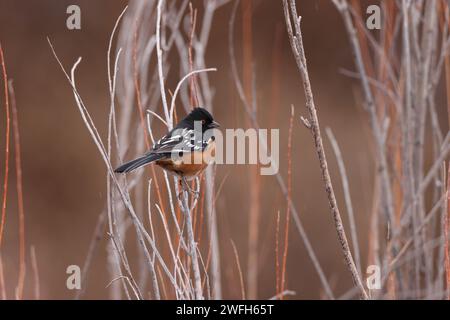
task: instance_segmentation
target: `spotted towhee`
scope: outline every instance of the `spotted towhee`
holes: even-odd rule
[[[213,129],[219,127],[219,123],[215,122],[211,114],[203,108],[196,108],[189,114],[164,136],[155,143],[150,151],[143,156],[122,165],[114,171],[118,173],[127,173],[147,164],[154,162],[169,172],[181,178],[183,183],[194,178],[200,173],[214,160],[215,152],[215,139],[212,133]]]

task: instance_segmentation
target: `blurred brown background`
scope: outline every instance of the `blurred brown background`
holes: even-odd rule
[[[90,1],[34,1],[0,0],[0,40],[4,48],[9,77],[14,79],[22,144],[26,226],[27,258],[26,298],[33,298],[29,246],[35,245],[39,270],[42,298],[55,299],[73,298],[74,293],[65,288],[66,266],[73,264],[82,265],[97,218],[105,203],[105,167],[81,120],[70,88],[50,51],[46,37],[50,37],[63,64],[69,68],[78,56],[84,57],[77,75],[80,91],[103,137],[106,133],[106,123],[109,104],[106,64],[106,52],[109,36],[115,21],[127,2],[102,0]],[[259,121],[262,128],[279,128],[281,137],[280,171],[286,176],[287,133],[291,103],[295,105],[296,116],[293,134],[293,197],[312,244],[337,297],[351,287],[351,278],[345,266],[322,185],[319,169],[310,133],[300,124],[299,116],[306,113],[301,82],[286,35],[281,1],[253,1],[253,46]],[[322,128],[331,126],[341,146],[348,172],[363,262],[366,258],[368,218],[371,207],[373,164],[366,116],[361,109],[357,83],[339,73],[339,68],[354,69],[346,35],[339,15],[329,0],[297,1],[302,23],[308,65]],[[248,215],[248,191],[247,166],[218,166],[216,184],[228,175],[217,202],[224,291],[224,298],[240,298],[239,285],[226,279],[236,279],[236,267],[229,238],[234,240],[238,249],[243,269],[246,271]],[[247,123],[232,80],[227,46],[228,28],[232,5],[228,4],[217,12],[207,50],[207,67],[218,67],[218,72],[210,75],[211,83],[216,90],[214,101],[214,115],[224,128],[246,127]],[[274,232],[277,210],[284,215],[286,204],[274,177],[262,177],[260,248],[259,298],[268,298],[275,294]],[[286,288],[296,291],[295,299],[320,298],[322,291],[320,282],[295,228],[291,222]],[[5,237],[2,251],[8,296],[12,298],[17,279],[18,239],[14,172],[12,168]],[[106,269],[104,241],[93,263],[86,298],[109,298],[106,286],[110,280]],[[82,28],[79,32],[66,29],[66,7],[75,3],[81,7]],[[347,224],[340,180],[331,148],[327,139],[325,145],[343,217]],[[279,63],[281,82],[279,98],[272,91],[272,70]],[[4,108],[1,102],[0,117],[1,176],[3,180]],[[239,64],[241,60],[241,14],[237,16],[236,48]],[[202,1],[193,1],[194,7],[202,8]]]

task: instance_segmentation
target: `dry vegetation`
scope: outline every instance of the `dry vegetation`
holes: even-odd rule
[[[376,34],[367,30],[365,24],[365,9],[358,0],[331,0],[342,17],[354,58],[355,71],[342,71],[360,83],[360,104],[366,113],[365,119],[372,135],[370,143],[375,160],[373,190],[370,233],[361,235],[369,239],[368,258],[361,256],[345,158],[330,128],[326,130],[333,152],[338,164],[341,181],[331,181],[320,125],[307,66],[308,48],[303,46],[300,13],[294,0],[284,0],[279,4],[284,13],[287,32],[299,73],[298,85],[304,88],[307,109],[301,108],[298,102],[292,101],[290,122],[283,125],[289,128],[288,152],[286,156],[287,176],[278,173],[275,177],[286,202],[286,211],[277,211],[274,249],[276,254],[273,299],[283,299],[296,293],[286,283],[289,232],[298,233],[315,268],[325,298],[402,299],[450,299],[449,223],[450,218],[449,165],[450,137],[447,130],[450,120],[450,109],[442,110],[443,99],[450,106],[450,64],[449,45],[450,9],[444,0],[381,1],[383,28]],[[229,52],[229,63],[242,111],[251,127],[258,128],[258,103],[255,97],[252,43],[252,1],[218,0],[204,1],[201,17],[195,6],[200,3],[186,1],[133,1],[120,15],[112,31],[105,59],[110,100],[107,135],[101,136],[78,87],[75,76],[81,57],[68,70],[63,65],[50,38],[49,45],[71,88],[81,117],[104,162],[107,199],[104,210],[99,215],[82,270],[83,288],[75,294],[80,299],[89,288],[88,277],[94,257],[106,230],[108,238],[108,262],[106,268],[111,282],[108,286],[111,299],[221,299],[224,260],[236,266],[235,285],[243,298],[272,298],[258,296],[258,249],[262,184],[258,167],[252,168],[247,177],[253,187],[249,192],[248,256],[244,257],[231,239],[232,257],[222,254],[215,206],[223,181],[215,181],[215,166],[210,166],[206,172],[194,181],[192,187],[201,193],[198,198],[179,188],[177,180],[151,166],[130,176],[114,175],[113,168],[132,154],[141,154],[153,144],[158,132],[170,130],[176,121],[195,106],[203,106],[214,112],[214,87],[207,74],[217,70],[205,62],[211,26],[217,11],[232,5],[226,48]],[[345,296],[337,297],[317,257],[315,244],[310,242],[293,200],[292,187],[292,145],[296,143],[293,126],[302,125],[311,133],[331,214],[328,218],[333,219],[345,261],[353,280]],[[15,298],[22,299],[24,290],[26,254],[23,199],[18,119],[12,84],[8,84],[4,55],[0,45],[6,116],[6,141],[0,234],[0,298],[6,298],[1,251],[7,204],[10,147],[10,110],[12,116],[20,232],[20,269]],[[238,70],[235,54],[235,20],[240,8],[242,16],[242,71]],[[366,267],[370,265],[381,266],[381,290],[370,290],[366,285]],[[32,248],[30,257],[34,272],[27,279],[33,279],[34,297],[39,298],[39,280],[35,252]],[[130,263],[130,242],[135,239],[136,265]],[[174,73],[180,81],[172,88],[168,87],[167,78]],[[344,198],[339,207],[334,190],[343,188]],[[341,216],[348,214],[349,226],[344,226]],[[241,261],[246,258],[247,269],[241,267]],[[441,121],[446,110],[449,121]]]

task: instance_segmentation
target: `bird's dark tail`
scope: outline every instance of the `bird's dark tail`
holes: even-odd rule
[[[131,161],[124,164],[115,169],[114,172],[119,173],[127,173],[132,171],[140,167],[160,159],[164,157],[164,155],[162,154],[151,153],[143,156]]]

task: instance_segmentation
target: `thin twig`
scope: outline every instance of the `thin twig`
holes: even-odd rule
[[[71,71],[72,77],[69,77],[55,51],[54,48],[49,39],[48,41],[53,54],[61,69],[72,88],[81,116],[99,152],[118,191],[123,203],[130,215],[133,223],[135,226],[139,241],[144,247],[146,239],[156,254],[158,260],[163,268],[169,279],[177,290],[180,290],[174,280],[174,279],[157,248],[155,244],[139,220],[131,203],[128,192],[121,187],[114,173],[114,171],[102,141],[86,107],[75,85],[73,77],[74,72],[80,60],[80,58],[73,66]]]
[[[261,210],[260,199],[261,190],[260,175],[260,167],[257,165],[247,172],[248,180],[248,184],[252,186],[249,190],[248,239],[247,270],[246,274],[247,286],[247,293],[250,300],[257,299],[258,289],[258,265],[259,235]],[[253,69],[253,1],[241,1],[241,17],[242,21],[241,25],[242,35],[241,39],[242,45],[242,83],[244,92],[246,99],[251,107],[251,111],[254,117],[257,117],[257,110],[256,95],[253,90],[254,86],[255,77]]]
[[[84,295],[87,285],[88,275],[91,265],[99,244],[102,238],[106,224],[106,216],[107,211],[103,210],[98,216],[96,225],[93,233],[91,239],[81,273],[81,282],[83,285],[81,289],[76,292],[75,296],[75,300],[79,299]]]
[[[173,118],[173,114],[175,106],[176,98],[180,89],[181,86],[185,80],[186,80],[193,75],[204,72],[218,71],[217,70],[216,68],[206,68],[208,69],[204,69],[196,70],[192,71],[187,74],[179,81],[175,90],[171,101],[170,112],[171,117]]]
[[[142,104],[140,88],[139,83],[139,79],[137,61],[137,28],[136,26],[135,31],[133,47],[133,76],[136,95],[136,99],[138,108],[141,125],[144,135],[144,139],[147,149],[150,149],[151,145],[150,145],[148,128],[147,128]],[[155,182],[155,187],[159,202],[164,213],[165,211],[164,206],[158,180],[156,174],[153,164],[150,168],[152,176]],[[114,33],[114,30],[111,38],[111,40]]]
[[[211,249],[210,254],[210,266],[210,274],[212,290],[212,298],[218,300],[222,300],[222,287],[221,264],[219,236],[219,230],[217,222],[217,214],[215,204],[214,184],[215,172],[215,165],[211,165],[206,169],[205,178],[205,189],[204,196],[206,200],[205,204],[207,212],[206,219],[207,227]],[[194,61],[192,61],[194,67],[203,69],[206,68],[206,50],[210,36],[215,12],[222,6],[226,4],[230,0],[225,0],[219,1],[204,1],[204,11],[198,38],[192,31],[190,42],[195,50]],[[196,89],[201,89],[195,91],[195,104],[203,106],[212,113],[214,105],[213,101],[214,91],[209,81],[208,73],[202,73],[192,79]],[[201,87],[197,88],[197,81]],[[195,26],[192,26],[193,31]]]
[[[155,299],[159,300],[161,298],[160,293],[159,285],[157,280],[157,276],[155,270],[155,253],[153,253],[151,267],[151,276],[153,288],[154,295]],[[150,201],[151,193],[151,184],[152,180],[149,180],[148,184],[147,193],[147,201],[148,213],[151,231],[151,235],[155,242],[156,242],[152,220],[151,209],[151,199]]]
[[[289,232],[290,212],[290,208],[287,204],[286,209],[285,227],[284,234],[285,232],[284,239],[284,245],[282,262],[281,271],[281,275],[280,292],[284,292],[285,283],[286,279],[286,270],[287,258],[289,239]],[[287,168],[288,174],[287,184],[288,192],[288,204],[292,196],[292,136],[294,120],[294,107],[292,104],[291,109],[291,115],[289,123],[288,144],[288,155],[287,153],[288,164]],[[280,297],[283,299],[283,296]]]
[[[34,291],[34,298],[37,300],[41,299],[40,298],[40,286],[39,271],[35,247],[34,245],[31,245],[30,252],[30,256],[33,273]]]
[[[245,300],[246,298],[245,292],[245,288],[243,276],[240,263],[238,252],[235,244],[233,240],[231,238],[230,240],[233,250],[238,271],[240,283],[241,291],[241,296],[242,300]]]
[[[279,254],[279,242],[280,216],[280,212],[278,209],[277,214],[276,221],[275,242],[275,258],[276,278],[276,291],[279,295],[281,291],[280,286],[281,281],[280,276],[280,264],[279,259],[280,261]]]
[[[362,271],[360,257],[360,253],[357,234],[352,202],[350,194],[350,190],[349,186],[347,173],[345,167],[341,151],[332,131],[330,128],[326,128],[325,130],[329,139],[336,157],[339,169],[343,187],[345,201],[348,215],[349,219],[350,229],[352,240],[353,249],[355,257],[355,263],[358,269],[359,274],[362,275]]]
[[[182,183],[182,193],[180,203],[180,207],[185,215],[187,232],[187,238],[189,246],[189,253],[191,260],[194,276],[195,300],[203,300],[202,286],[201,281],[200,270],[198,260],[197,249],[197,245],[195,241],[195,237],[193,231],[191,212],[188,202],[188,192],[189,192],[185,183]]]
[[[292,296],[296,295],[296,292],[291,290],[286,290],[268,299],[271,300],[276,300],[281,299],[286,296]]]
[[[298,232],[304,244],[309,257],[318,275],[326,294],[330,299],[334,299],[334,295],[332,291],[329,283],[319,262],[309,239],[301,221],[298,211],[292,199],[289,199],[286,184],[280,172],[276,172],[276,178],[282,193],[285,198],[289,203],[291,214]],[[229,51],[232,74],[233,76],[235,85],[246,112],[254,128],[259,130],[260,126],[244,94],[244,91],[238,75],[234,50],[234,43],[233,39],[234,31],[234,22],[236,13],[236,9],[239,1],[236,1],[234,6],[233,11],[229,24]],[[266,148],[267,142],[264,137],[260,137],[261,141],[260,145],[264,152],[267,152]],[[275,158],[270,160],[275,163]]]
[[[309,121],[311,125],[311,132],[313,137],[325,187],[330,207],[334,220],[336,229],[345,260],[355,284],[359,288],[362,299],[369,299],[355,265],[348,243],[337,204],[328,168],[328,166],[321,136],[319,122],[315,105],[308,73],[301,32],[300,22],[300,18],[297,14],[297,11],[294,0],[290,0],[289,6],[287,0],[283,0],[284,14],[288,33],[292,49],[298,68],[303,80],[303,84],[306,98],[306,104],[309,114]],[[294,21],[295,35],[292,27],[291,14]]]
[[[447,211],[445,216],[444,233],[445,239],[444,237],[445,245],[444,243],[445,253],[445,262],[446,280],[447,296],[447,300],[450,300],[450,240],[449,236],[450,230],[450,161],[448,166],[447,181],[447,190],[446,194],[447,198],[447,204],[446,202]]]
[[[0,297],[2,300],[6,300],[7,298],[6,292],[6,288],[4,274],[4,269],[2,256],[0,251]]]
[[[0,42],[0,62],[2,66],[2,73],[4,84],[4,93],[6,116],[5,151],[5,169],[3,189],[3,193],[2,208],[0,224],[0,248],[1,248],[3,237],[6,220],[6,213],[7,195],[8,187],[9,165],[9,157],[10,135],[10,109],[9,104],[8,83],[8,79],[7,75],[3,49]]]
[[[428,224],[431,220],[431,218],[439,211],[437,210],[441,208],[444,198],[439,199],[436,203],[431,210],[426,216],[426,217],[422,222],[417,228],[411,236],[405,243],[398,253],[392,260],[389,266],[391,269],[395,269],[394,268],[400,259],[406,252],[407,248],[408,249],[415,239],[419,234]]]
[[[165,0],[158,0],[157,10],[156,33],[157,42],[156,43],[157,47],[157,51],[158,71],[160,87],[161,97],[163,104],[163,109],[164,113],[169,125],[169,130],[171,130],[173,126],[173,119],[170,115],[166,96],[165,89],[164,79],[163,64],[163,55],[161,47],[161,22],[162,8]]]
[[[15,157],[16,179],[17,199],[18,203],[19,237],[19,271],[18,284],[16,290],[16,296],[18,300],[22,300],[24,288],[26,270],[25,251],[25,220],[23,199],[22,172],[21,152],[19,126],[17,109],[14,88],[11,80],[9,82],[9,89],[11,100],[12,114]]]

